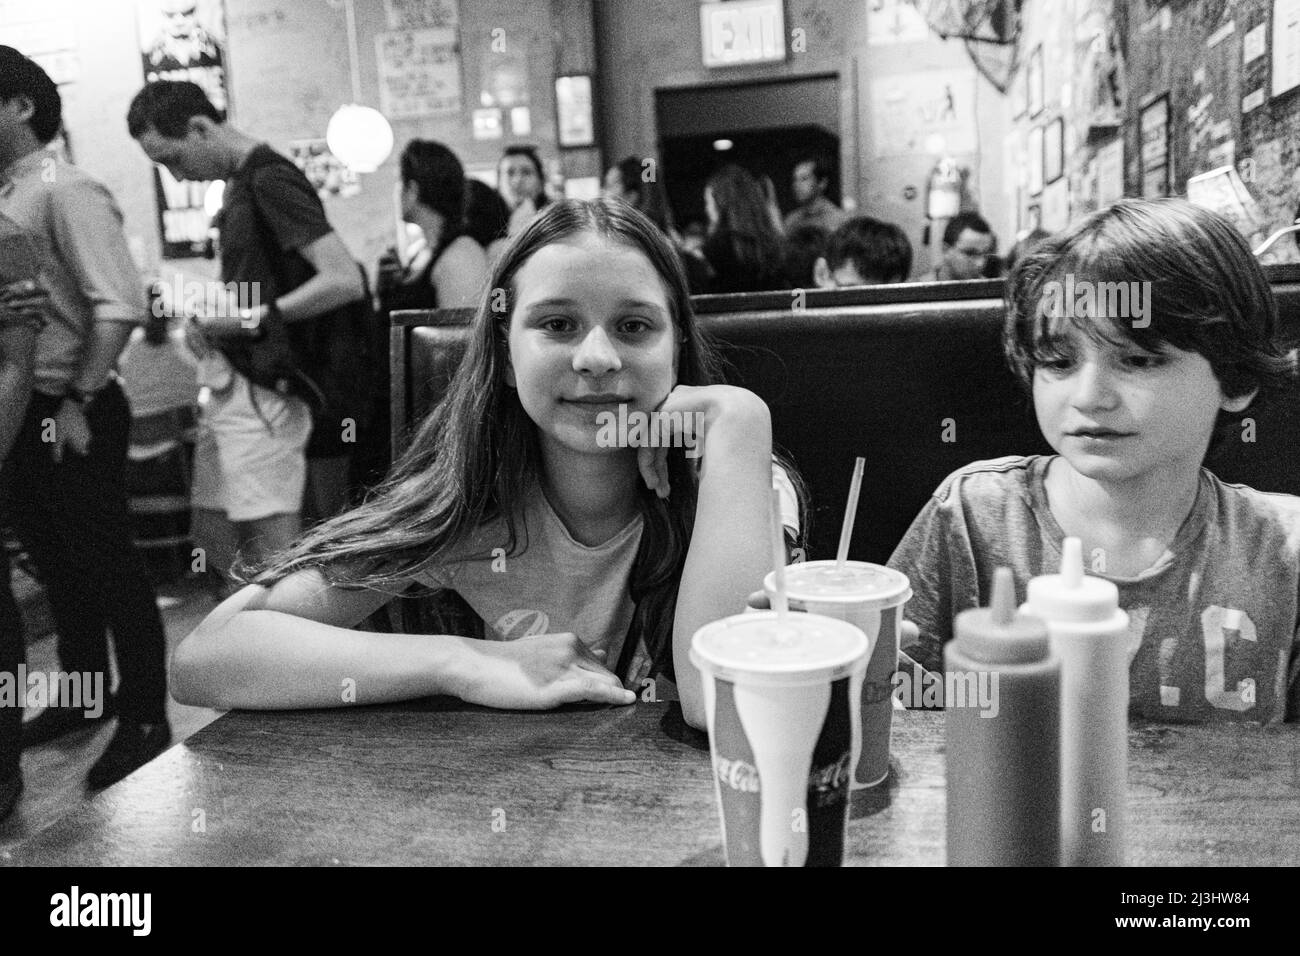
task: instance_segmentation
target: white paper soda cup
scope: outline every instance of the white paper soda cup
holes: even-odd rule
[[[859,753],[853,776],[854,790],[877,785],[888,777],[893,708],[893,675],[896,670],[903,609],[912,594],[908,576],[882,565],[848,560],[840,571],[832,560],[792,564],[784,570],[789,609],[845,620],[861,629],[870,643],[870,656],[859,693],[854,696],[860,701],[859,720],[855,722],[855,750]],[[763,583],[769,599],[775,594],[774,574],[769,573]]]
[[[866,666],[869,644],[860,629],[846,622],[816,615],[751,612],[725,618],[702,627],[692,638],[691,662],[702,672],[714,781],[728,866],[841,866],[848,818],[852,769],[856,759],[852,726],[857,712],[851,695]]]

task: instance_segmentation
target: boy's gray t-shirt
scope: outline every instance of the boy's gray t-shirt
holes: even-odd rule
[[[1196,503],[1165,554],[1150,568],[1133,578],[1118,578],[1092,566],[1088,572],[1116,583],[1121,607],[1129,613],[1130,715],[1165,721],[1251,721],[1270,723],[1300,717],[1300,498],[1226,484],[1202,468]],[[1050,510],[1043,480],[1054,456],[1008,457],[971,464],[947,477],[920,513],[888,563],[909,576],[914,594],[904,613],[920,629],[920,643],[902,649],[927,669],[943,671],[943,645],[951,638],[953,618],[960,611],[989,604],[994,569],[1004,565],[1014,572],[1018,603],[1026,599],[1029,578],[1059,570],[1064,534]]]

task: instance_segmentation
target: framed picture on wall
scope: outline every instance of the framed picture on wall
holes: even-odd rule
[[[1063,175],[1063,119],[1059,116],[1045,127],[1043,141],[1043,180],[1045,184],[1053,183]]]
[[[1027,92],[1028,88],[1027,84],[1028,70],[1027,65],[1021,65],[1011,82],[1009,89],[1011,112],[1013,118],[1018,118],[1026,113],[1028,97]]]
[[[558,137],[559,146],[566,148],[577,147],[588,147],[594,145],[594,123],[592,101],[592,84],[590,75],[581,74],[557,77],[555,83]]]
[[[1044,182],[1044,131],[1042,126],[1032,128],[1029,132],[1027,151],[1027,164],[1028,168],[1027,183],[1028,194],[1034,197],[1042,193]]]
[[[1170,187],[1169,162],[1169,94],[1165,93],[1141,107],[1139,124],[1140,134],[1141,194],[1143,198],[1157,198],[1168,196]]]
[[[1041,44],[1034,48],[1029,57],[1026,68],[1027,98],[1027,108],[1029,116],[1033,117],[1042,112],[1044,101],[1043,53]]]

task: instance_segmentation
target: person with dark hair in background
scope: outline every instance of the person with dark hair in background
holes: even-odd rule
[[[391,373],[387,360],[387,331],[391,312],[402,310],[470,307],[480,297],[488,266],[483,246],[466,232],[467,185],[461,163],[450,149],[434,140],[411,140],[401,154],[399,203],[402,221],[419,226],[425,241],[404,266],[392,247],[379,261],[377,286],[379,319],[373,347],[381,357],[381,381],[385,386],[376,392],[370,439],[359,442],[358,457],[364,461],[363,484],[372,485],[386,472],[391,453],[389,429],[392,416],[388,405],[388,385]]]
[[[324,518],[346,504],[355,434],[348,439],[344,420],[364,421],[370,395],[341,394],[350,384],[331,368],[311,369],[319,379],[331,374],[337,406],[317,387],[319,407],[331,417],[314,426],[311,407],[302,394],[273,389],[261,359],[296,327],[310,335],[312,323],[362,303],[368,297],[363,272],[327,219],[317,191],[292,161],[225,122],[199,86],[188,82],[158,81],[147,85],[132,99],[127,118],[128,130],[151,161],[165,167],[178,180],[227,182],[220,219],[222,283],[239,290],[239,301],[193,319],[191,341],[200,355],[201,383],[211,389],[196,445],[193,494],[195,505],[224,511],[234,526],[246,560],[262,561],[297,537],[304,508]],[[331,334],[346,335],[353,330],[337,324]],[[350,335],[350,345],[363,350],[367,344]]]
[[[510,210],[500,193],[478,179],[468,178],[467,183],[467,193],[465,215],[465,232],[485,250],[488,268],[495,263],[506,246],[510,215]]]
[[[818,260],[815,266],[816,284],[822,288],[831,288],[904,282],[911,273],[912,249],[907,237],[897,225],[864,216],[849,219],[830,236],[825,257]]]
[[[643,160],[634,156],[628,156],[607,171],[603,184],[602,193],[604,197],[621,201],[641,212],[673,243],[686,273],[689,289],[693,295],[707,291],[709,283],[709,267],[700,256],[691,254],[682,248],[681,240],[674,227],[671,209],[664,189],[656,174],[648,172],[654,168],[654,160]]]
[[[792,181],[794,196],[798,205],[785,217],[784,228],[787,235],[803,226],[810,225],[820,227],[828,236],[848,218],[848,214],[828,199],[825,194],[829,186],[832,166],[826,156],[818,154],[800,157],[793,168]]]
[[[94,789],[114,783],[162,751],[172,739],[166,717],[165,633],[143,560],[134,547],[124,479],[131,411],[113,370],[133,330],[146,316],[148,298],[124,236],[121,212],[103,185],[44,149],[61,127],[61,98],[54,82],[37,64],[9,46],[0,50],[0,211],[34,236],[43,254],[39,281],[50,297],[45,326],[36,338],[34,390],[5,468],[7,519],[33,560],[46,590],[57,631],[61,670],[81,674],[107,691],[109,630],[120,675],[115,698],[58,702],[23,727],[23,745],[32,747],[118,715],[120,719],[110,744],[88,773],[87,781]]]
[[[815,269],[817,264],[826,254],[829,235],[818,226],[807,225],[796,228],[785,236],[784,268],[787,279],[793,288],[803,289],[816,288],[821,284],[816,280]]]
[[[620,200],[636,209],[648,218],[669,238],[676,241],[676,234],[668,201],[656,174],[654,161],[633,156],[628,156],[607,170],[603,183],[602,193],[605,197]]]
[[[465,225],[467,186],[462,164],[448,147],[435,141],[414,139],[407,144],[400,157],[400,210],[403,221],[420,227],[426,243],[404,267],[396,257],[396,250],[390,250],[380,262],[378,287],[381,311],[468,307],[476,301],[486,274],[484,247],[467,233]]]
[[[942,239],[943,259],[932,275],[934,281],[966,280],[998,276],[998,264],[996,257],[996,237],[988,223],[979,214],[972,212],[961,212],[948,221]]]
[[[789,288],[784,272],[782,238],[771,220],[762,188],[753,175],[737,165],[727,164],[708,178],[704,193],[706,211],[709,221],[709,233],[702,251],[712,273],[707,291],[714,293],[746,292]]]
[[[498,188],[511,210],[509,235],[513,236],[522,230],[551,200],[545,189],[546,179],[544,166],[536,147],[524,144],[515,144],[505,148],[498,165]]]

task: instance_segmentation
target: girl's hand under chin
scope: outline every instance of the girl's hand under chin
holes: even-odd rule
[[[624,689],[619,679],[604,666],[604,650],[591,652],[573,633],[565,632],[528,637],[508,642],[467,639],[462,646],[465,654],[459,676],[452,684],[454,693],[466,702],[502,709],[550,709],[563,704],[587,701],[619,705],[635,703],[635,692]]]
[[[645,446],[638,448],[638,468],[648,487],[664,499],[671,493],[667,463],[669,448],[685,448],[688,458],[700,458],[704,453],[706,432],[712,445],[737,437],[765,438],[770,446],[770,413],[763,400],[747,389],[726,385],[691,386],[678,384],[651,415],[665,415],[671,440],[658,447]],[[663,427],[656,424],[656,433]]]

